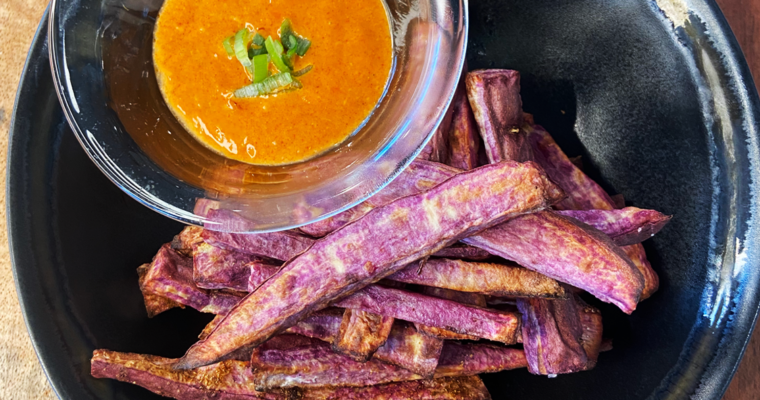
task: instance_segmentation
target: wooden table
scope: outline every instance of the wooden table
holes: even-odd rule
[[[54,395],[43,374],[30,343],[19,308],[12,279],[5,225],[5,189],[0,191],[0,302],[3,306],[0,312],[0,399],[8,400],[21,399],[54,399]],[[0,0],[0,167],[5,169],[9,121],[18,81],[30,42],[46,5],[47,0]],[[748,58],[754,76],[760,77],[760,0],[718,0]],[[742,400],[760,398],[760,330],[756,330],[737,373],[723,400]]]

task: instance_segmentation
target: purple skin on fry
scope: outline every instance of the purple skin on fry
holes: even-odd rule
[[[91,375],[96,378],[109,378],[138,385],[160,395],[181,400],[198,400],[211,398],[225,400],[260,399],[285,399],[281,395],[273,393],[261,393],[254,390],[249,362],[230,360],[193,370],[179,371],[171,369],[176,360],[156,356],[116,352],[105,350],[95,350],[91,362]]]
[[[300,228],[303,232],[316,237],[322,237],[355,220],[360,218],[373,209],[385,205],[402,197],[418,194],[435,186],[461,172],[460,170],[435,162],[417,159],[410,164],[400,175],[379,192],[366,201],[351,209],[336,215]]]
[[[581,371],[587,368],[589,360],[581,343],[581,339],[583,332],[575,300],[573,297],[565,300],[527,299],[517,299],[517,305],[522,317],[522,335],[524,339],[523,345],[529,371],[533,374],[540,375],[566,374]]]
[[[370,360],[364,363],[355,361],[345,355],[334,352],[329,344],[314,339],[309,345],[292,346],[288,348],[270,348],[265,344],[255,349],[252,356],[253,378],[257,390],[264,391],[280,388],[301,387],[309,388],[329,385],[334,386],[365,386],[393,382],[422,379],[422,377],[402,368],[374,360]]]
[[[414,263],[387,278],[392,280],[415,284],[500,297],[538,297],[555,298],[566,297],[567,293],[558,282],[539,273],[513,265],[512,266],[489,263],[468,262],[460,260],[442,259],[431,259],[420,269],[418,263]]]
[[[456,93],[451,105],[452,115],[451,125],[448,137],[448,165],[463,170],[470,170],[478,167],[478,155],[481,145],[481,139],[472,110],[469,103],[464,85],[463,79]]]
[[[156,394],[180,400],[203,400],[207,399],[228,400],[251,400],[255,399],[278,400],[393,400],[417,399],[438,400],[458,400],[463,398],[488,400],[490,396],[481,380],[477,376],[401,382],[360,388],[349,387],[339,388],[329,387],[301,390],[296,392],[278,391],[267,393],[255,391],[249,362],[232,360],[192,370],[178,371],[171,368],[176,360],[156,356],[116,352],[105,350],[95,350],[91,362],[91,375],[96,378],[108,378],[138,385]]]
[[[246,265],[249,270],[249,276],[247,280],[247,291],[252,292],[273,275],[280,269],[279,265],[270,264],[265,262],[254,261]]]
[[[337,308],[328,308],[316,312],[289,328],[286,332],[300,335],[325,341],[329,343],[333,343],[338,334],[345,310]]]
[[[392,274],[411,262],[427,256],[459,240],[518,215],[544,209],[550,205],[547,198],[558,190],[533,163],[505,162],[486,166],[460,174],[424,193],[405,197],[379,208],[317,242],[301,255],[287,262],[277,273],[239,303],[225,318],[209,337],[193,345],[175,367],[179,369],[188,369],[213,363],[238,348],[257,345],[293,325],[312,312],[325,307],[332,301]],[[366,242],[371,238],[382,238],[382,246],[356,246]],[[478,329],[481,334],[501,336],[510,332],[482,331]],[[503,315],[504,322],[511,322],[515,315]]]
[[[575,219],[593,227],[609,236],[617,245],[622,246],[637,244],[653,236],[663,228],[672,218],[654,210],[649,210],[632,207],[627,207],[622,209],[608,210],[565,210],[557,211],[558,214]]]
[[[542,166],[551,180],[561,187],[567,196],[563,201],[555,204],[555,208],[562,210],[612,210],[618,208],[614,200],[595,182],[574,165],[568,158],[549,134],[541,127],[537,125],[532,125],[529,134],[529,139],[535,155],[535,161]],[[625,246],[623,249],[643,276],[645,284],[640,300],[644,300],[656,292],[659,286],[659,278],[647,260],[643,246],[637,245]]]
[[[176,307],[184,308],[184,305],[162,296],[156,295],[148,292],[143,289],[146,274],[150,268],[150,264],[144,264],[137,268],[139,286],[143,295],[145,305],[148,318],[152,318],[157,315],[163,312]]]
[[[420,294],[453,301],[464,304],[472,305],[483,308],[487,307],[485,296],[479,293],[466,292],[444,288],[428,286],[422,286],[419,291]]]
[[[241,295],[225,292],[208,290],[197,287],[193,280],[193,274],[192,259],[184,257],[172,250],[169,244],[164,244],[153,260],[143,282],[143,289],[150,293],[162,296],[195,309],[202,312],[217,314],[224,314],[242,299]]]
[[[259,257],[248,254],[218,248],[204,242],[194,245],[193,258],[193,279],[198,287],[209,289],[228,289],[248,292],[248,282],[251,275],[251,268],[246,264],[256,261],[261,261]]]
[[[588,361],[586,371],[594,368],[598,360],[598,356],[602,349],[603,337],[603,331],[602,316],[599,310],[586,304],[576,296],[581,326],[583,331],[580,340],[583,347],[587,355]]]
[[[450,107],[446,113],[442,122],[436,129],[429,141],[418,156],[418,159],[447,164],[448,162],[449,151],[448,146],[448,136],[452,118],[452,110]]]
[[[485,147],[487,157],[491,163],[497,163],[505,161],[532,161],[532,152],[525,133],[521,129],[523,122],[522,102],[520,94],[520,73],[512,70],[494,70],[479,70],[468,73],[466,79],[467,95]]]
[[[285,231],[256,234],[238,234],[204,230],[202,236],[204,241],[214,246],[229,250],[257,256],[262,256],[283,261],[287,260],[301,253],[314,243],[314,239],[304,236],[293,231]],[[245,225],[247,221],[240,221],[242,218],[227,210],[210,210],[208,218],[223,225]]]
[[[517,332],[519,328],[519,317],[515,314],[480,308],[462,304],[449,300],[441,299],[401,290],[372,285],[366,287],[361,291],[340,300],[335,305],[339,307],[359,309],[408,321],[445,329],[460,333],[514,345],[517,341]]]
[[[492,373],[501,371],[527,367],[528,365],[524,350],[483,343],[462,343],[451,341],[446,341],[443,346],[438,366],[435,372],[435,377],[472,375],[486,373]]]
[[[643,277],[623,251],[606,237],[603,233],[551,212],[538,212],[513,219],[501,225],[465,239],[465,243],[483,248],[490,252],[554,279],[585,290],[601,300],[614,304],[629,315],[635,309],[644,287]],[[562,251],[547,251],[547,249],[562,249]]]
[[[481,261],[493,257],[487,251],[471,246],[458,244],[440,250],[432,255],[433,257],[457,259],[475,261]]]
[[[337,352],[344,354],[356,361],[363,362],[369,360],[379,347],[383,345],[387,340],[394,322],[394,318],[358,310],[346,309],[336,339],[333,343],[333,349]]]

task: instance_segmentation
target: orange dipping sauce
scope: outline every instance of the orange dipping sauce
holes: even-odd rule
[[[311,158],[342,142],[362,124],[377,105],[384,91],[390,74],[393,54],[389,23],[382,0],[166,0],[159,15],[154,34],[153,58],[162,93],[171,110],[188,131],[210,148],[227,157],[247,163],[262,165],[288,164]],[[246,26],[266,37],[279,38],[278,30],[284,18],[289,18],[296,33],[313,43],[304,57],[296,57],[294,71],[313,64],[313,70],[298,78],[304,87],[291,92],[250,99],[231,98],[232,92],[251,83],[245,70],[235,57],[227,57],[222,41]]]

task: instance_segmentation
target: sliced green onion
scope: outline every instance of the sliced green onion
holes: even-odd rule
[[[297,50],[296,51],[299,56],[303,57],[309,49],[311,45],[311,41],[307,39],[303,38],[301,38],[298,42]]]
[[[241,64],[245,67],[251,66],[251,61],[248,57],[247,45],[246,41],[248,36],[248,30],[244,28],[237,32],[235,36],[234,43],[234,52],[236,57]]]
[[[265,40],[265,39],[262,35],[257,32],[254,37],[253,36],[252,43],[256,46],[260,47],[264,46]]]
[[[295,52],[296,48],[297,48],[298,42],[297,38],[293,35],[292,34],[286,37],[288,38],[282,42],[285,47],[289,52],[291,51]],[[287,42],[289,46],[285,46],[285,42]]]
[[[251,59],[256,56],[263,54],[267,54],[267,52],[266,47],[263,47],[259,48],[252,48],[248,50],[248,55]]]
[[[294,82],[289,72],[282,72],[266,78],[261,82],[248,85],[235,91],[233,95],[237,98],[251,98],[271,94],[282,89],[287,88]]]
[[[304,75],[313,69],[313,65],[311,64],[310,64],[305,67],[297,71],[292,72],[291,75],[294,77],[299,77]]]
[[[292,70],[284,63],[282,56],[283,47],[279,40],[273,40],[271,36],[268,36],[265,42],[265,44],[267,51],[270,56],[271,60],[275,65],[280,72],[289,72]]]
[[[229,58],[235,55],[235,53],[231,43],[231,39],[234,37],[228,37],[224,39],[222,43],[225,50]]]
[[[288,50],[295,45],[292,45],[289,38],[295,35],[292,30],[292,26],[290,20],[286,17],[281,24],[280,31],[279,33],[285,50]]]
[[[292,81],[291,86],[292,87],[296,89],[300,89],[304,87],[303,86],[302,83],[298,80],[297,79],[293,79],[293,83]]]
[[[266,54],[262,54],[253,57],[254,72],[253,77],[253,82],[257,83],[261,82],[269,76],[269,72],[268,68],[269,62],[269,56]]]

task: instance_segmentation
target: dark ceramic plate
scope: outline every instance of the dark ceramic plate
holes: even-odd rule
[[[669,0],[669,20],[653,2],[634,0],[509,0],[475,0],[471,6],[470,68],[514,68],[523,72],[524,107],[554,135],[570,155],[581,155],[590,172],[610,192],[623,194],[628,203],[676,215],[664,231],[644,245],[661,279],[660,291],[629,317],[604,306],[605,334],[614,339],[614,351],[602,354],[596,370],[552,379],[517,371],[483,377],[495,399],[681,399],[720,399],[734,371],[753,328],[760,301],[757,228],[758,162],[758,98],[748,69],[724,18],[713,1],[692,0],[689,17],[678,18],[681,0]],[[20,88],[11,131],[8,183],[9,234],[18,292],[34,346],[57,394],[64,399],[141,399],[158,397],[125,383],[90,378],[89,359],[93,349],[100,348],[180,357],[210,317],[188,310],[172,310],[151,320],[146,317],[134,269],[147,260],[182,227],[137,204],[112,184],[94,166],[77,143],[60,110],[51,79],[43,23],[34,42]]]

